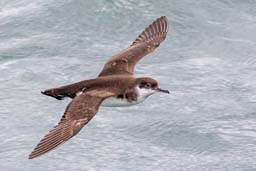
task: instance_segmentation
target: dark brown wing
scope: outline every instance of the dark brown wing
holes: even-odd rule
[[[99,77],[103,76],[112,75],[119,75],[124,74],[133,75],[134,73],[134,69],[136,64],[141,58],[150,53],[154,51],[166,37],[168,31],[168,27],[167,18],[163,16],[157,19],[143,31],[131,45],[131,46],[112,57],[105,65],[102,71],[99,75]]]
[[[55,148],[59,145],[65,142],[78,133],[84,125],[86,125],[94,116],[96,114],[101,103],[105,98],[115,95],[114,93],[105,91],[104,90],[100,91],[93,90],[91,91],[82,93],[73,99],[68,106],[63,116],[57,126],[54,127],[39,143],[29,156],[29,159],[31,159],[39,156]]]

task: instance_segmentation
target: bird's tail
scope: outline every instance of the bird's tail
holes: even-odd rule
[[[46,91],[41,91],[42,94],[53,97],[59,100],[61,100],[66,97],[74,98],[78,92],[83,91],[81,90],[89,88],[94,82],[94,79],[90,80],[86,80],[82,81],[72,84],[59,87],[45,90]]]

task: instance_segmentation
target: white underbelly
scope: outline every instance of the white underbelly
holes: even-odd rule
[[[104,100],[101,105],[105,107],[121,107],[135,105],[142,102],[151,95],[155,93],[157,91],[155,91],[148,89],[141,89],[138,87],[137,86],[138,97],[137,95],[137,100],[135,101],[130,102],[125,98],[110,97]]]
[[[127,98],[122,98],[110,97],[106,99],[102,102],[101,106],[108,107],[123,107],[128,106],[135,105],[142,102],[143,101],[145,100],[140,98],[136,101],[134,101],[130,102],[125,99]]]

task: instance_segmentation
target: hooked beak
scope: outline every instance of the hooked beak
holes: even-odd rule
[[[167,90],[162,89],[160,88],[155,89],[159,92],[168,93],[168,94],[171,93]]]

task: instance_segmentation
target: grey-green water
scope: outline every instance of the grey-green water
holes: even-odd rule
[[[64,1],[56,0],[0,0],[0,147],[0,170],[9,171],[83,170],[90,171],[186,171],[220,170],[225,171],[256,170],[256,21],[256,0],[165,0],[161,1],[151,0],[68,0]],[[95,77],[110,56],[129,45],[144,28],[161,15],[166,15],[169,20],[170,29],[167,38],[156,51],[148,56],[136,66],[136,76],[151,76],[159,81],[161,87],[171,90],[171,95],[154,95],[141,105],[125,108],[102,108],[93,120],[75,137],[55,150],[35,160],[27,160],[28,155],[41,138],[58,122],[69,100],[60,101],[41,95],[39,91]]]

